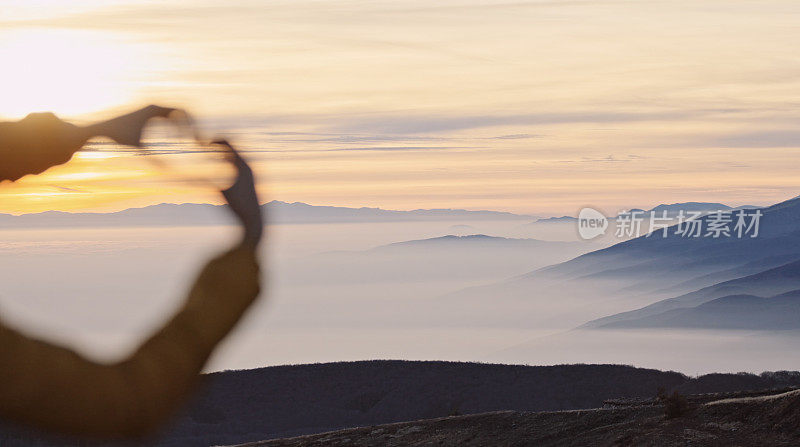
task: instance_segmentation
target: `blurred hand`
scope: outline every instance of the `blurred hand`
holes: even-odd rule
[[[232,186],[222,192],[230,207],[244,228],[243,244],[255,247],[261,240],[263,233],[263,221],[260,204],[255,189],[253,172],[250,167],[233,146],[224,140],[217,140],[212,143],[227,148],[227,158],[235,167],[237,171],[237,177]]]
[[[90,136],[81,128],[61,120],[52,113],[31,113],[19,122],[0,123],[0,155],[2,155],[2,166],[0,166],[0,180],[15,180],[27,174],[38,174],[53,166],[63,164],[70,160],[74,153],[82,147]]]
[[[92,137],[106,136],[121,144],[138,147],[142,146],[141,138],[144,128],[150,119],[162,117],[169,119],[176,124],[188,127],[192,120],[183,110],[152,105],[131,113],[106,121],[84,127],[76,126],[60,119],[51,113],[34,113],[17,122],[0,122],[0,180],[16,180],[28,174],[38,174],[51,167],[65,163]]]
[[[150,105],[134,112],[103,122],[86,127],[87,132],[92,136],[105,136],[110,138],[120,144],[137,147],[142,147],[141,139],[144,128],[150,119],[157,118],[164,118],[172,120],[176,125],[186,125],[190,124],[191,120],[186,112],[180,109],[165,107],[154,105]]]

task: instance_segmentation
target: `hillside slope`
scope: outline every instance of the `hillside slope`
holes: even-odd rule
[[[800,384],[800,373],[762,374],[719,374],[690,378],[678,373],[616,365],[578,365],[532,366],[443,362],[397,361],[362,361],[321,364],[280,366],[241,371],[228,371],[207,375],[208,385],[169,429],[158,437],[142,443],[147,446],[194,446],[225,445],[325,432],[344,428],[441,417],[456,413],[471,414],[502,410],[531,411],[567,410],[599,407],[608,398],[653,397],[660,387],[695,393],[770,388]],[[59,446],[76,444],[70,440],[44,438],[37,434],[5,427],[0,432],[0,446]]]
[[[624,321],[641,319],[646,317],[658,315],[672,310],[692,308],[713,300],[733,295],[753,295],[761,297],[771,296],[800,289],[800,261],[796,261],[755,274],[715,284],[693,292],[676,297],[662,300],[639,309],[612,315],[591,321],[581,327],[586,328],[609,327],[622,327]]]
[[[239,447],[371,446],[410,446],[433,445],[458,446],[515,446],[524,445],[547,446],[649,446],[653,447],[682,446],[797,446],[800,442],[800,390],[765,397],[730,399],[709,402],[692,408],[687,415],[666,420],[661,407],[645,407],[537,413],[501,412],[418,421],[347,430],[310,436],[246,444]]]
[[[800,260],[800,199],[793,199],[760,210],[758,237],[714,237],[703,231],[700,237],[683,237],[671,229],[665,238],[659,233],[649,237],[643,236],[585,254],[566,262],[537,270],[510,280],[461,290],[442,297],[433,305],[436,312],[451,308],[451,324],[539,327],[555,330],[565,330],[602,317],[641,308],[659,301],[695,291],[722,282],[760,273],[776,267]],[[704,229],[708,228],[709,215],[700,218]]]
[[[679,328],[749,330],[785,330],[800,329],[800,289],[768,298],[750,295],[731,295],[709,301],[695,307],[670,310],[662,313],[641,318],[619,321],[600,326],[601,329],[608,328],[622,329],[627,328]]]

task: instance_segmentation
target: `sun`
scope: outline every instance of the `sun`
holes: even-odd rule
[[[64,29],[28,28],[0,31],[0,55],[3,61],[3,67],[0,71],[0,115],[4,118],[20,118],[32,112],[49,111],[62,115],[75,116],[93,112],[129,101],[133,95],[130,71],[136,67],[138,56],[134,46],[119,36],[104,32]]]

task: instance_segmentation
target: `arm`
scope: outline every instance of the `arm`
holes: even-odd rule
[[[177,122],[189,122],[188,115],[177,109],[151,105],[126,115],[85,127],[77,126],[61,120],[52,113],[34,113],[17,122],[0,122],[0,182],[7,180],[15,181],[28,174],[38,174],[53,166],[68,162],[76,152],[91,138],[99,136],[106,136],[121,144],[141,147],[141,136],[144,127],[150,119],[158,117],[173,118]]]
[[[73,154],[83,146],[90,136],[84,129],[61,120],[51,113],[38,113],[29,115],[19,122],[0,122],[0,181],[7,180],[14,181],[28,174],[38,174],[52,166],[63,164],[70,160]]]
[[[215,347],[228,333],[259,294],[259,272],[256,250],[262,235],[262,219],[252,172],[247,164],[229,144],[220,141],[228,150],[229,158],[238,171],[237,181],[222,194],[244,229],[242,242],[233,249],[210,261],[196,279],[181,310],[127,359],[115,364],[94,363],[70,350],[27,337],[0,324],[0,417],[60,432],[110,439],[139,436],[149,433],[166,422],[194,387],[199,373]]]
[[[128,359],[115,364],[94,363],[70,350],[27,337],[0,324],[0,414],[4,418],[63,433],[103,438],[137,437],[150,433],[166,422],[194,388],[200,371],[216,345],[232,328],[259,293],[258,267],[254,247],[242,245],[208,262],[197,278],[182,309]]]

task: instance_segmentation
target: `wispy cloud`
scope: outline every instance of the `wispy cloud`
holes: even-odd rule
[[[543,113],[515,114],[455,115],[390,115],[379,117],[366,116],[362,117],[342,118],[340,124],[332,124],[331,129],[344,132],[370,132],[388,134],[422,134],[484,128],[502,126],[528,126],[583,123],[591,124],[602,123],[624,123],[650,121],[684,120],[700,116],[704,111],[686,110],[673,110],[675,111],[637,112],[599,112]]]
[[[800,131],[792,129],[773,129],[771,130],[748,131],[742,132],[732,132],[728,134],[697,138],[694,143],[700,145],[707,147],[752,148],[800,148]]]
[[[82,189],[66,187],[62,186],[54,185],[49,185],[53,188],[57,189],[61,191],[75,193],[87,193],[88,191]]]

